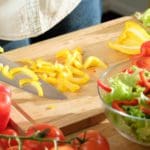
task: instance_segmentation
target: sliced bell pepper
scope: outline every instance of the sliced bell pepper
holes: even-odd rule
[[[112,107],[117,110],[125,113],[124,109],[122,107],[123,105],[130,106],[134,106],[138,105],[138,100],[134,99],[135,100],[128,100],[120,101],[114,100],[112,103]]]
[[[99,67],[100,66],[104,68],[107,68],[107,65],[102,61],[98,58],[94,56],[90,56],[85,60],[83,65],[85,69],[95,66],[93,67]]]
[[[100,80],[97,80],[97,82],[98,86],[107,92],[111,92],[112,90],[110,87],[105,84]]]
[[[127,21],[125,24],[125,26],[121,34],[120,35],[115,41],[111,42],[108,43],[108,46],[113,49],[121,52],[127,54],[132,55],[139,54],[140,52],[140,47],[143,42],[150,40],[150,36],[143,27],[142,27],[137,23],[133,21]]]
[[[144,113],[148,115],[150,115],[150,108],[144,107],[145,106],[140,106],[140,110]]]
[[[149,80],[147,80],[144,74],[144,71],[141,71],[139,72],[140,78],[145,87],[149,89],[150,91],[150,84]]]
[[[140,50],[141,50],[140,54],[136,55],[132,57],[131,58],[132,64],[137,66],[141,68],[146,68],[144,69],[150,70],[150,41],[148,41],[144,42],[141,46]]]

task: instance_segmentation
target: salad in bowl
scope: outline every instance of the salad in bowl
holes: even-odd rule
[[[140,67],[134,63],[130,60],[118,64],[109,68],[109,69],[102,74],[100,78],[97,82],[98,86],[98,91],[100,98],[103,102],[105,107],[105,111],[106,115],[109,120],[119,133],[128,139],[135,142],[143,145],[150,146],[150,71],[148,68]]]

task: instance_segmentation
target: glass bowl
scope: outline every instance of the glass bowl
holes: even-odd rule
[[[104,98],[104,95],[106,92],[98,87],[98,91],[100,99],[103,103],[105,108],[105,112],[106,116],[113,126],[121,135],[129,140],[142,145],[146,146],[150,146],[150,119],[146,119],[129,115],[125,113],[118,111],[117,110],[112,108],[111,105],[107,104]],[[103,83],[108,84],[108,78],[109,78],[120,72],[125,69],[132,65],[130,61],[126,61],[121,63],[120,63],[110,67],[100,76],[100,79]]]

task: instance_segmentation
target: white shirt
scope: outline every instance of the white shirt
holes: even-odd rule
[[[17,40],[26,38],[30,37],[34,37],[39,35],[45,32],[53,27],[58,23],[72,11],[80,2],[80,0],[0,0],[0,39],[7,40]]]

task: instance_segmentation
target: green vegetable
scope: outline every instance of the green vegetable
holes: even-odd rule
[[[108,104],[111,104],[113,100],[129,100],[134,99],[136,98],[141,100],[146,99],[143,95],[140,94],[143,93],[144,89],[143,87],[137,85],[137,81],[140,79],[137,77],[138,72],[134,71],[136,72],[132,74],[124,73],[123,72],[118,74],[114,77],[109,79],[109,81],[108,81],[111,88],[112,88],[112,92],[108,93],[105,94],[104,98]]]
[[[142,22],[142,24],[146,27],[150,27],[150,8],[149,8],[143,13],[137,12],[135,13],[135,17]]]
[[[150,115],[144,113],[140,108],[142,106],[147,107],[145,108],[150,108],[150,105],[147,104],[147,101],[150,101],[149,96],[144,93],[145,89],[145,87],[143,87],[139,84],[138,84],[141,79],[140,78],[139,73],[141,69],[135,66],[130,67],[135,72],[131,73],[126,72],[128,71],[122,72],[121,72],[108,79],[108,83],[109,87],[113,90],[110,92],[106,92],[103,94],[103,98],[108,105],[112,106],[112,102],[117,100],[123,102],[127,100],[127,101],[134,100],[134,99],[138,100],[138,104],[133,106],[131,105],[120,105],[125,112],[126,113],[123,112],[118,113],[117,111],[112,111],[110,108],[106,109],[106,114],[108,118],[120,133],[131,140],[135,141],[141,144],[148,145],[150,146]],[[149,81],[150,75],[150,71],[146,70],[144,70],[145,75],[148,79]],[[124,113],[124,115],[119,114]]]

